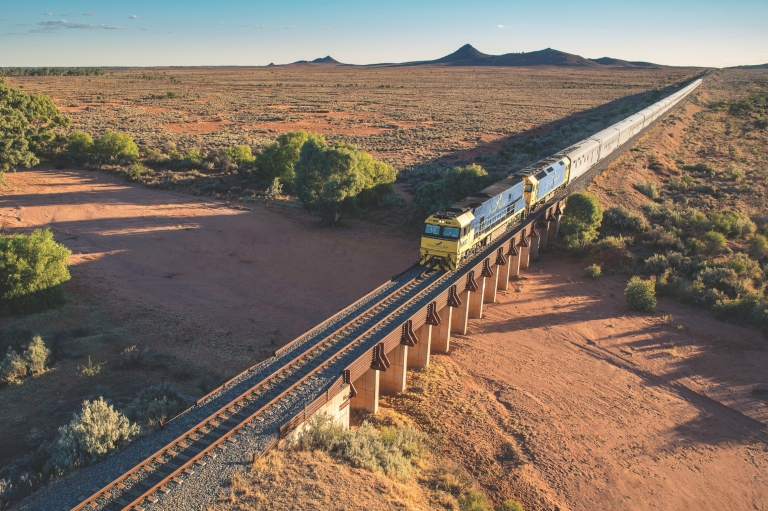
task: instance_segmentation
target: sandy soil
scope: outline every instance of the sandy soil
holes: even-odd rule
[[[519,495],[527,509],[630,510],[768,509],[768,408],[765,395],[754,392],[758,384],[767,382],[768,342],[756,331],[719,322],[699,312],[673,302],[661,301],[656,316],[628,312],[622,296],[624,280],[610,276],[595,282],[584,278],[581,266],[549,256],[511,290],[499,296],[499,303],[487,309],[485,319],[471,321],[470,336],[455,338],[452,355],[435,360],[464,369],[472,376],[466,387],[478,386],[506,409],[501,419],[516,422],[524,429],[517,439],[525,462],[520,472],[489,471],[481,483],[500,499],[499,488],[522,492],[520,481],[541,481],[529,495]],[[473,434],[461,434],[464,416],[448,418],[447,430],[458,434],[447,442],[446,452],[471,470],[498,453],[498,436],[491,427],[476,429]]]
[[[73,281],[91,284],[98,289],[163,305],[236,331],[280,330],[286,342],[377,286],[418,259],[418,243],[387,239],[359,229],[327,229],[294,221],[259,206],[247,211],[240,206],[168,192],[146,190],[103,174],[86,171],[28,171],[7,175],[13,190],[0,196],[0,222],[9,230],[51,227],[57,239],[72,249]]]

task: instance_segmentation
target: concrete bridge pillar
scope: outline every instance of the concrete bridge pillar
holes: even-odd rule
[[[478,289],[471,294],[469,309],[469,318],[482,318],[483,310],[483,302],[485,291],[487,278],[481,275],[477,280]]]
[[[530,245],[527,234],[527,229],[523,229],[522,231],[520,240],[517,246],[519,250],[519,267],[522,269],[526,269],[529,267]]]
[[[539,230],[540,234],[539,243],[539,251],[546,251],[549,245],[549,231],[550,223],[547,216],[548,212],[542,217],[539,223]]]
[[[379,404],[380,376],[379,371],[370,367],[368,370],[353,383],[357,394],[351,400],[350,404],[352,408],[363,409],[370,413],[377,413]]]
[[[438,353],[448,353],[449,351],[452,314],[453,307],[446,306],[439,311],[440,321],[439,325],[435,326],[432,331],[432,344],[431,349]]]
[[[409,346],[401,344],[397,344],[387,355],[391,365],[387,371],[379,375],[380,385],[380,390],[384,392],[398,393],[406,390],[406,374],[408,365],[409,351]]]
[[[408,351],[408,358],[407,363],[408,367],[415,368],[426,367],[429,365],[431,341],[432,324],[424,324],[418,331],[416,335],[418,339],[418,343]]]
[[[520,252],[517,246],[515,238],[511,238],[509,248],[507,253],[510,277],[518,277],[520,273]]]
[[[503,247],[498,250],[495,270],[496,274],[496,286],[497,290],[507,290],[509,285],[510,272],[511,262],[509,258],[504,256]]]
[[[482,274],[486,281],[483,297],[483,303],[495,303],[497,292],[497,282],[498,266],[496,263],[491,267],[490,258],[485,260],[483,267]]]
[[[560,224],[561,224],[561,220],[565,206],[565,203],[562,201],[556,205],[555,213],[554,214],[555,220],[554,225],[555,223],[554,230],[554,238],[556,239],[559,234]]]
[[[471,298],[474,293],[468,290],[466,290],[459,294],[459,296],[461,303],[456,309],[450,331],[461,335],[465,335],[467,331],[467,326],[469,315],[469,306]]]
[[[539,244],[540,236],[534,222],[531,225],[531,231],[529,235],[529,256],[531,261],[537,261],[539,253]]]

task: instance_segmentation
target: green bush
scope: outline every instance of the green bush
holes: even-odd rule
[[[159,386],[153,386],[142,389],[134,400],[125,408],[125,414],[131,421],[142,422],[150,426],[157,426],[162,427],[168,421],[183,411],[188,407],[189,403],[177,393],[174,389],[167,385],[163,384]]]
[[[135,162],[128,166],[125,172],[126,174],[126,178],[131,181],[136,181],[142,177],[142,176],[155,174],[153,170],[138,162]]]
[[[81,413],[74,415],[72,421],[67,425],[59,428],[59,437],[52,461],[60,472],[64,472],[77,468],[81,468],[92,464],[105,458],[115,451],[122,448],[132,441],[140,432],[140,427],[136,424],[130,422],[124,415],[117,411],[100,397],[97,401],[84,401]]]
[[[758,234],[751,239],[750,243],[749,254],[758,259],[768,256],[768,238],[762,235]]]
[[[596,196],[587,192],[578,192],[568,197],[566,210],[561,220],[561,230],[564,235],[564,245],[570,249],[582,249],[597,238],[597,230],[601,224],[603,216],[603,209]]]
[[[586,276],[592,279],[597,279],[601,277],[602,273],[601,267],[596,264],[592,264],[594,265],[589,266],[584,270]]]
[[[297,441],[296,448],[304,450],[322,450],[357,467],[364,468],[373,472],[381,472],[390,477],[403,480],[407,479],[414,471],[413,462],[420,457],[424,442],[424,435],[415,429],[383,427],[380,431],[366,422],[356,429],[345,430],[342,426],[336,425],[328,415],[318,415],[311,419],[308,428]]]
[[[63,293],[59,285],[71,279],[68,268],[71,252],[64,246],[56,242],[50,230],[35,230],[30,235],[18,234],[8,237],[0,236],[0,313],[11,314],[35,312],[59,304],[63,301]]]
[[[485,495],[475,490],[469,490],[460,501],[459,506],[460,511],[493,511]]]
[[[327,143],[322,135],[303,131],[285,133],[279,136],[275,142],[265,147],[255,160],[256,164],[255,178],[271,183],[275,177],[280,179],[285,188],[288,192],[293,189],[296,175],[294,167],[299,160],[302,147],[308,140],[313,140],[318,147],[326,147]]]
[[[645,271],[653,275],[660,275],[664,273],[670,265],[667,257],[661,254],[654,254],[654,255],[645,260],[644,263]]]
[[[713,231],[707,231],[704,236],[704,240],[707,251],[712,254],[716,254],[720,253],[727,243],[724,235],[719,232]]]
[[[24,352],[22,357],[26,364],[29,375],[37,375],[45,372],[47,362],[50,354],[50,350],[45,345],[42,339],[39,335],[33,336],[33,338],[28,347]]]
[[[499,508],[499,511],[524,511],[523,506],[518,502],[509,498],[508,500],[505,500]]]
[[[122,133],[106,131],[103,135],[97,138],[94,143],[94,153],[98,156],[107,160],[130,161],[137,159],[139,156],[139,150],[132,137]]]
[[[653,200],[658,199],[660,196],[658,187],[657,183],[650,181],[646,181],[644,182],[639,182],[634,184],[635,188],[644,195]]]
[[[255,158],[253,155],[251,147],[246,145],[237,145],[224,150],[225,154],[229,156],[234,164],[238,165],[245,164],[250,164],[254,162]]]
[[[439,181],[425,183],[418,187],[414,196],[414,201],[421,215],[428,216],[491,185],[504,177],[501,173],[488,174],[482,167],[476,164],[471,164],[466,166],[454,167],[446,171]]]
[[[756,226],[746,214],[739,212],[725,211],[712,213],[710,217],[713,229],[725,235],[730,238],[738,238],[752,233],[756,231]]]
[[[67,148],[66,146],[68,152],[86,155],[92,153],[94,146],[94,141],[90,134],[82,131],[74,131],[68,136]]]
[[[183,165],[188,168],[196,169],[200,169],[203,164],[203,158],[201,152],[198,150],[188,150],[185,154]]]
[[[393,193],[382,198],[379,202],[378,207],[382,209],[393,210],[397,210],[405,208],[407,204],[406,200],[402,197],[398,195]]]
[[[337,143],[329,147],[310,138],[302,147],[299,160],[294,166],[295,174],[294,190],[305,208],[316,212],[325,223],[331,224],[339,220],[342,213],[353,213],[359,205],[358,196],[361,192],[394,182],[397,174],[392,167],[374,159],[371,155],[348,144]]]
[[[634,275],[629,281],[625,289],[625,296],[630,307],[633,310],[645,312],[651,312],[655,310],[656,304],[655,279],[644,280]]]
[[[605,225],[622,231],[629,230],[629,231],[642,232],[648,229],[649,225],[647,220],[642,216],[622,206],[617,206],[608,209],[604,212],[603,221]]]
[[[0,381],[7,384],[14,383],[19,383],[26,377],[28,369],[26,363],[18,353],[10,347],[6,355],[6,356],[0,364]]]

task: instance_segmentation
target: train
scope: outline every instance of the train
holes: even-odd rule
[[[617,150],[685,98],[703,82],[698,79],[671,95],[577,143],[549,157],[532,164],[492,185],[428,217],[421,237],[420,264],[427,268],[454,271],[470,256],[493,239],[495,233],[522,219]]]

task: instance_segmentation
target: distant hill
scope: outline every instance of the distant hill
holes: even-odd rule
[[[341,65],[341,63],[330,56],[325,56],[327,57],[318,58],[311,61],[303,60],[297,61],[292,64],[324,64]]]
[[[750,65],[734,66],[729,69],[768,69],[768,63],[764,64],[756,65]]]
[[[658,65],[644,62],[631,62],[608,57],[597,59],[587,59],[578,55],[568,53],[550,48],[532,52],[510,53],[499,55],[491,55],[480,52],[470,44],[466,44],[453,53],[435,60],[411,62],[400,64],[388,64],[396,66],[442,65],[447,66],[488,66],[511,67],[546,66],[597,68],[602,66],[621,67],[656,67]]]
[[[634,67],[659,67],[659,65],[653,63],[638,61],[627,61],[619,59],[607,57],[604,57],[596,59],[588,59],[601,65],[611,66]]]

